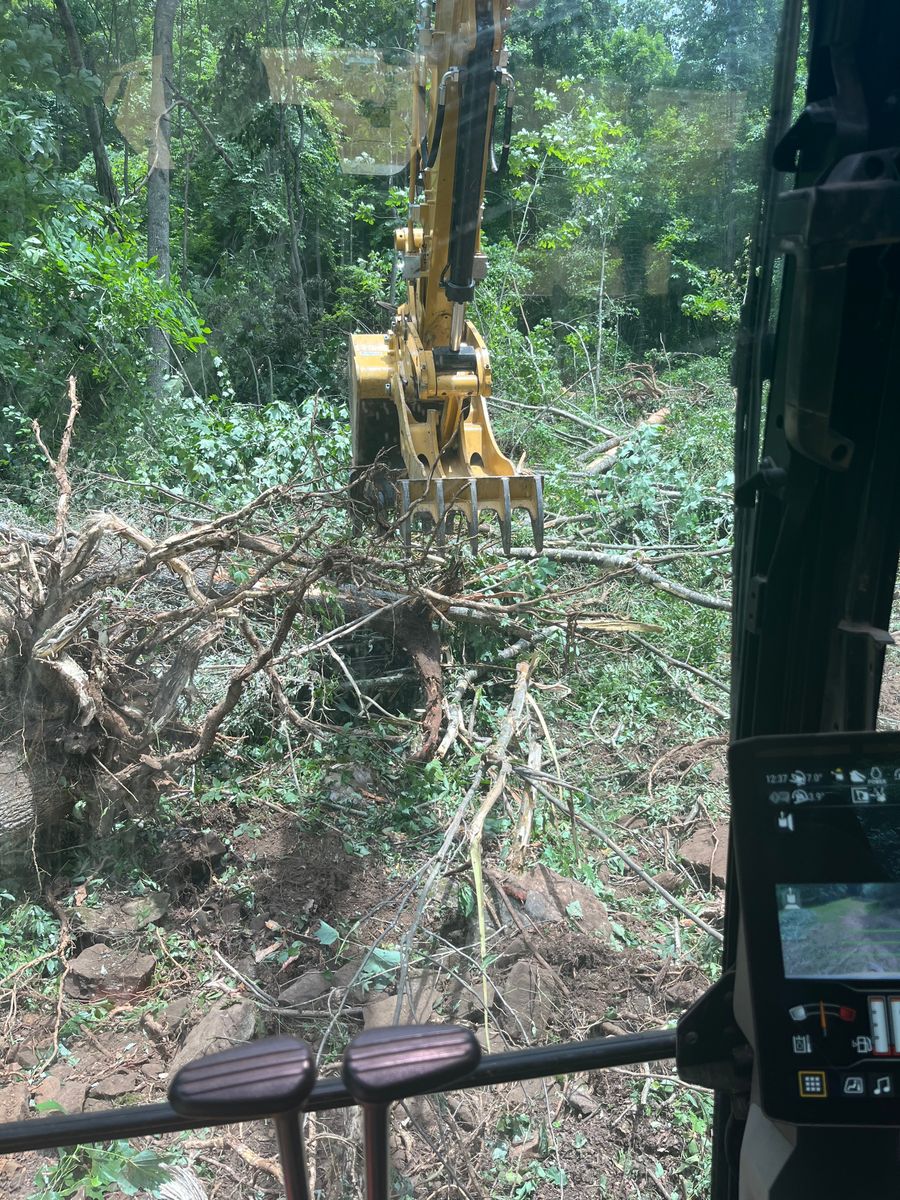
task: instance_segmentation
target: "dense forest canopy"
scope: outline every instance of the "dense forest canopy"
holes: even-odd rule
[[[214,474],[248,469],[261,445],[267,446],[266,482],[295,469],[296,419],[316,397],[316,421],[340,440],[343,427],[345,338],[352,329],[381,329],[391,267],[392,230],[405,209],[402,133],[410,104],[406,71],[416,32],[412,3],[317,4],[79,3],[15,4],[0,19],[0,242],[0,379],[4,476],[11,485],[26,483],[33,458],[28,419],[59,420],[66,375],[76,372],[83,394],[82,439],[92,432],[90,456],[124,474],[187,475],[199,488],[215,486]],[[594,396],[605,371],[651,353],[718,353],[736,319],[778,6],[776,1],[548,0],[514,5],[507,44],[517,88],[512,155],[507,176],[488,185],[484,227],[491,268],[477,304],[495,356],[494,384],[500,397],[539,399],[555,386]],[[204,438],[232,431],[232,445],[215,466],[204,452]],[[162,436],[145,437],[164,413]]]

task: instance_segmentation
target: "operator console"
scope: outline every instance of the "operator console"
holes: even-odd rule
[[[770,1118],[798,1124],[900,1126],[900,734],[856,733],[754,738],[734,744],[729,750],[732,802],[732,832],[750,973],[756,1063],[762,1108]]]

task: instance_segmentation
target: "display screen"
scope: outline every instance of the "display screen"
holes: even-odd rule
[[[889,977],[900,978],[900,882],[877,882],[873,883],[828,883],[776,884],[779,928],[785,976],[789,978],[882,979]]]

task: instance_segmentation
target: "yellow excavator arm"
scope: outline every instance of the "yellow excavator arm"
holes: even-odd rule
[[[500,160],[508,153],[512,91],[502,42],[509,0],[435,0],[420,7],[419,46],[414,75],[414,111],[410,166],[410,203],[407,224],[395,231],[395,246],[407,292],[387,335],[352,334],[350,347],[351,421],[356,498],[375,507],[390,508],[398,497],[401,527],[408,540],[412,513],[430,516],[438,545],[444,544],[449,515],[460,511],[465,517],[473,550],[477,549],[480,515],[488,510],[498,514],[504,551],[511,550],[511,511],[524,508],[530,515],[535,545],[541,549],[543,528],[541,477],[518,469],[497,447],[486,403],[491,393],[490,359],[483,338],[467,316],[467,307],[487,266],[479,243],[486,176],[493,169],[498,89],[507,89]]]

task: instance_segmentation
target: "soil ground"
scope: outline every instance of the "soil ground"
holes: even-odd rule
[[[611,924],[600,937],[564,912],[551,922],[529,916],[516,885],[504,889],[498,866],[487,895],[490,1007],[485,1020],[474,913],[468,911],[460,873],[447,875],[423,909],[418,906],[429,840],[393,833],[379,853],[351,854],[337,828],[311,832],[289,814],[265,802],[236,816],[229,806],[204,813],[205,834],[178,826],[152,830],[153,844],[133,848],[168,902],[167,913],[147,929],[111,939],[117,951],[137,947],[156,961],[150,984],[105,999],[76,1001],[22,977],[7,1014],[8,1051],[0,1071],[0,1097],[24,1082],[33,1104],[53,1100],[69,1112],[163,1100],[173,1058],[206,1011],[229,997],[254,1004],[256,1033],[289,1033],[309,1040],[321,1053],[324,1074],[335,1070],[343,1046],[366,1023],[388,1023],[397,1004],[399,946],[409,951],[409,980],[428,993],[426,1018],[470,1024],[495,1052],[528,1044],[655,1029],[671,1024],[709,983],[696,948],[709,940],[676,912],[652,901],[647,884],[629,872],[607,871],[603,896]],[[709,1097],[678,1082],[670,1062],[409,1102],[394,1111],[395,1162],[406,1194],[434,1197],[529,1196],[592,1196],[699,1196],[702,1182],[698,1145],[708,1115]],[[212,1200],[279,1195],[272,1131],[259,1124],[144,1142],[190,1167]],[[697,805],[689,818],[651,827],[639,818],[608,830],[624,843],[698,914],[715,923],[721,915],[723,894],[673,852],[708,817]],[[353,1111],[308,1120],[307,1135],[318,1195],[358,1196],[363,1181],[358,1121]],[[99,938],[79,928],[78,903],[122,908],[129,892],[102,883],[103,861],[84,883],[57,878],[50,889],[71,927],[70,958]],[[720,788],[720,749],[670,756],[657,772],[655,787],[697,768]],[[37,1155],[3,1162],[5,1194],[13,1200],[52,1194],[35,1185]],[[322,971],[328,990],[293,1007],[282,998],[289,985],[312,971]],[[537,982],[530,992],[520,984],[524,962]],[[365,959],[373,947],[392,948],[379,960]],[[344,931],[330,942],[322,928]],[[519,879],[523,888],[534,875],[531,867]],[[102,1195],[118,1200],[113,1185]]]

